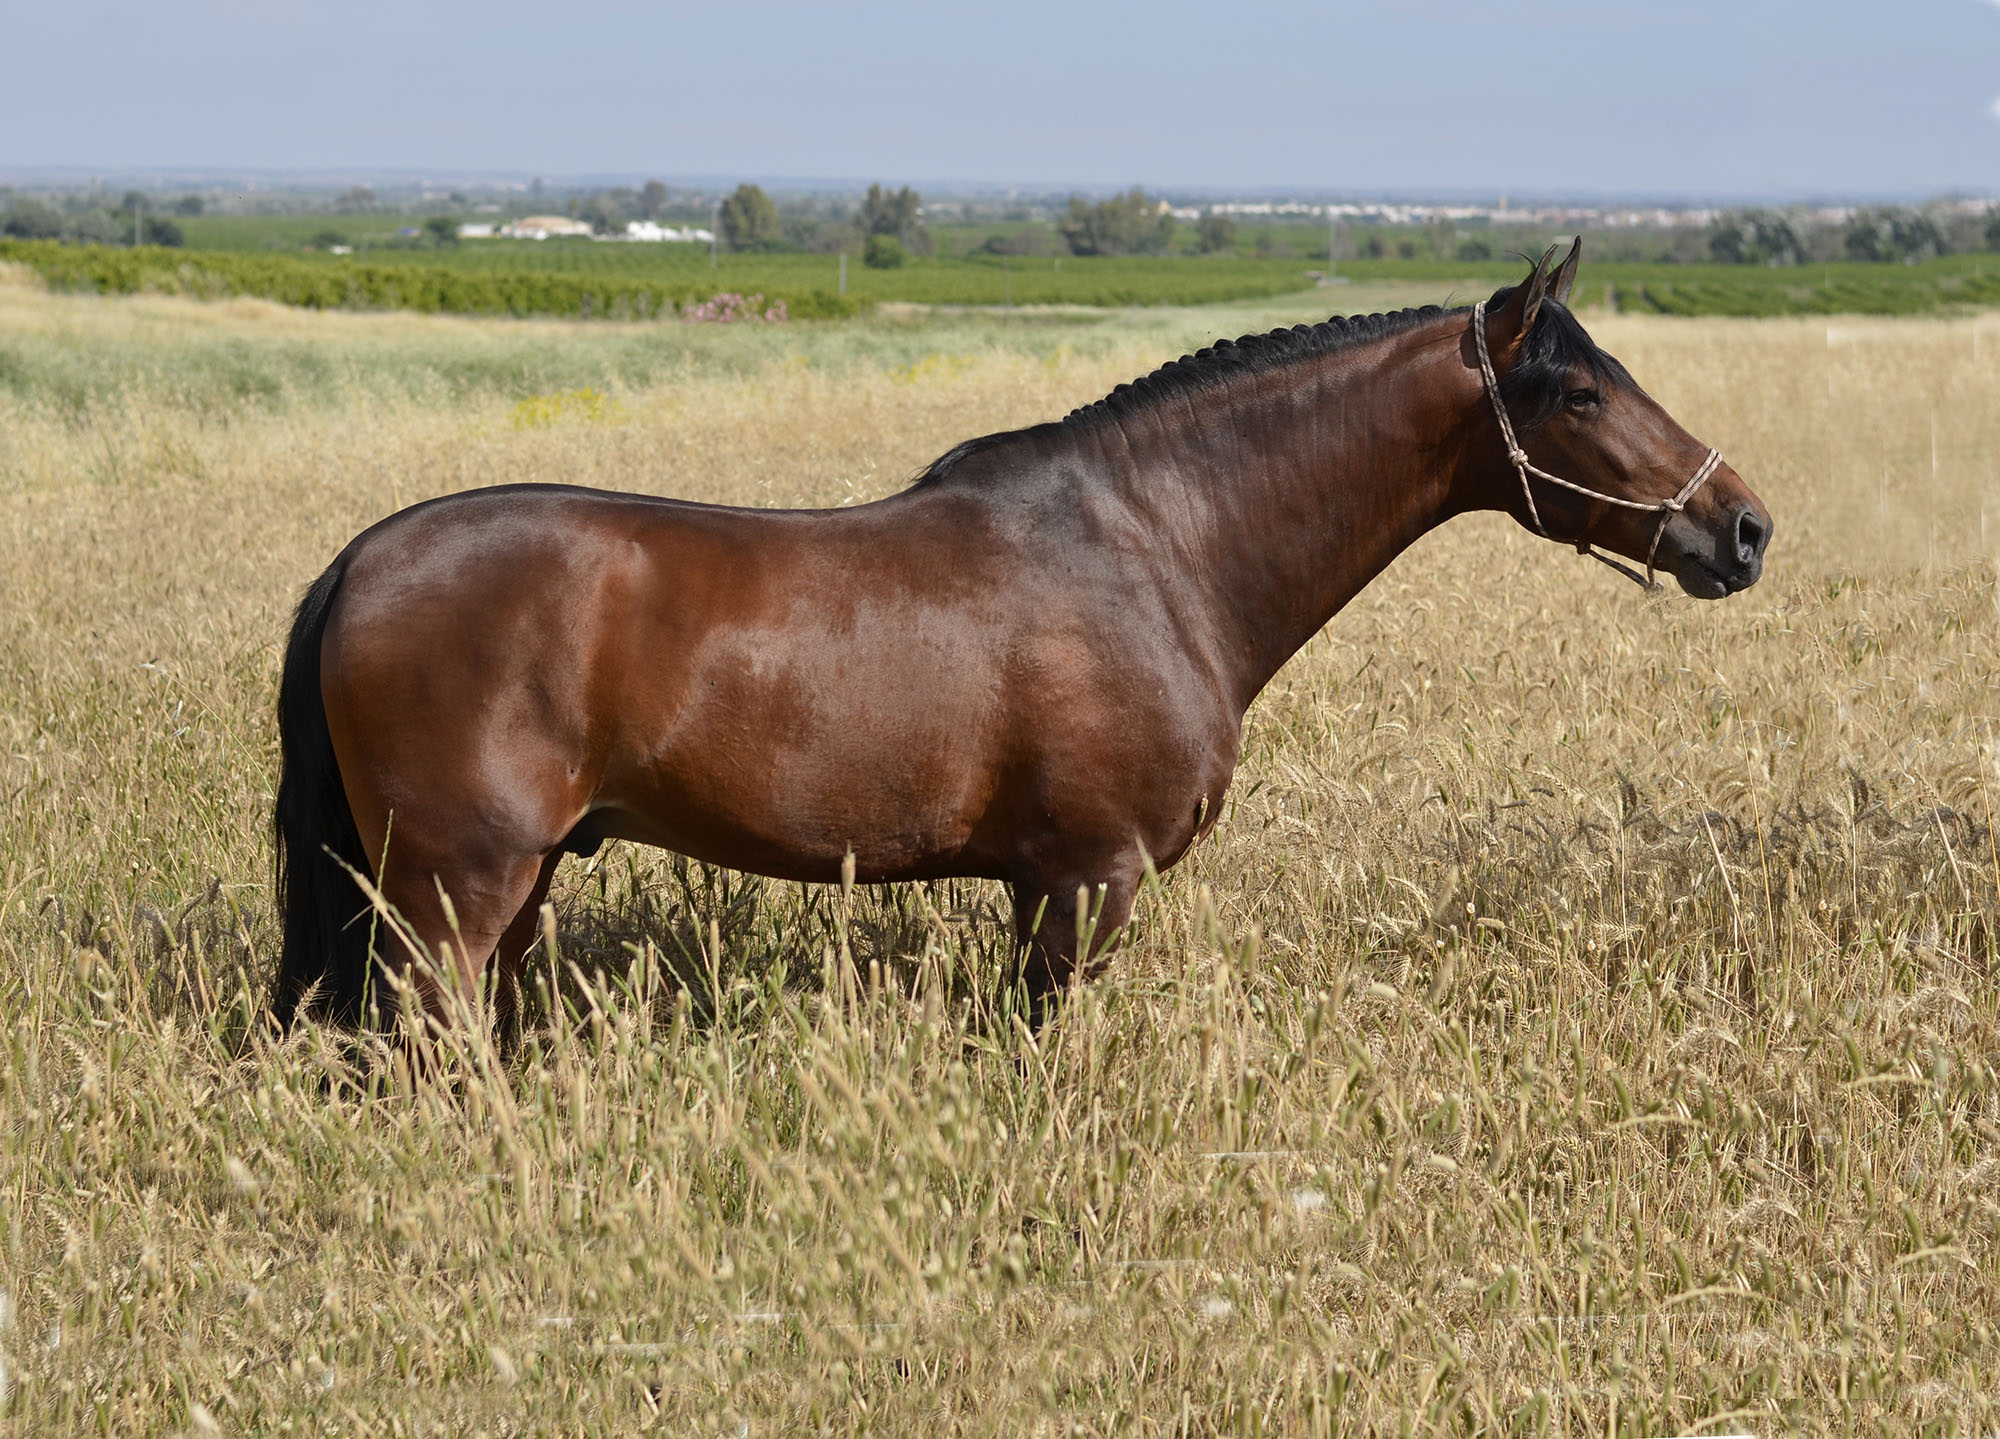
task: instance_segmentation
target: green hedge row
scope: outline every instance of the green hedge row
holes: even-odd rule
[[[1678,315],[1776,316],[1826,314],[1912,315],[2000,304],[2000,254],[1945,256],[1915,264],[1843,262],[1777,267],[1585,261],[1574,299],[1579,306],[1609,303],[1618,311]],[[1520,279],[1526,266],[1518,261],[1475,262],[1366,260],[1341,262],[1340,272],[1358,281],[1418,281],[1453,287],[1459,302]]]
[[[668,315],[714,296],[716,284],[628,275],[590,275],[528,270],[477,270],[439,263],[325,263],[285,256],[188,251],[155,247],[132,248],[0,240],[0,260],[27,266],[53,288],[106,294],[175,293],[205,298],[248,296],[314,309],[403,310],[444,314],[632,318]],[[858,314],[860,300],[818,290],[764,293],[766,305],[782,301],[792,318],[837,318]]]
[[[724,254],[716,266],[701,247],[490,241],[430,252],[381,252],[367,257],[68,245],[46,241],[0,241],[0,260],[25,264],[56,288],[111,293],[158,291],[208,297],[250,295],[299,306],[477,315],[639,318],[743,313],[742,305],[710,303],[720,296],[761,294],[764,308],[781,301],[792,318],[840,318],[888,300],[971,305],[1192,305],[1279,295],[1309,286],[1308,272],[1297,262],[1231,258],[925,257],[890,272],[850,265],[847,294],[838,293],[837,257],[799,254]],[[2000,303],[2000,256],[1964,255],[1912,265],[1841,263],[1775,269],[1741,266],[1610,263],[1588,265],[1575,297],[1579,304],[1675,315],[1913,314]],[[1519,261],[1457,262],[1341,261],[1340,274],[1350,280],[1429,284],[1461,301],[1521,277]],[[1338,289],[1322,292],[1329,310],[1343,307]]]
[[[150,289],[205,295],[245,294],[322,308],[406,308],[445,313],[648,316],[723,294],[762,294],[767,305],[782,300],[793,318],[839,318],[884,301],[971,305],[1191,305],[1276,296],[1310,287],[1308,270],[1297,261],[1119,257],[921,257],[894,271],[878,271],[851,261],[842,295],[837,255],[726,252],[714,266],[705,247],[475,240],[442,251],[372,251],[362,255],[75,247],[19,242],[2,247],[61,287],[111,293]]]
[[[1614,284],[1620,310],[1678,315],[1768,316],[1810,314],[1910,315],[2000,303],[2000,257],[1956,256],[1920,264],[1840,264],[1769,269],[1718,266],[1638,267]]]

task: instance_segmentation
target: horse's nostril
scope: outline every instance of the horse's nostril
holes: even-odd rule
[[[1736,528],[1736,542],[1739,561],[1747,564],[1757,560],[1761,555],[1768,541],[1770,526],[1752,510],[1746,508],[1739,513]]]

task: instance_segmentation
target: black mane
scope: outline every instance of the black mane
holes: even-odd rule
[[[1241,378],[1256,376],[1305,359],[1335,353],[1404,333],[1446,315],[1470,315],[1469,306],[1452,309],[1431,305],[1384,313],[1340,317],[1220,342],[1169,362],[1141,378],[1120,385],[1102,399],[1075,409],[1060,421],[966,440],[939,457],[914,483],[918,486],[940,480],[963,460],[1018,436],[1073,430],[1141,414],[1181,398],[1217,390]],[[1595,343],[1567,307],[1552,298],[1545,300],[1522,351],[1502,381],[1502,392],[1518,431],[1528,432],[1552,418],[1561,407],[1571,376],[1579,369],[1601,385],[1630,381],[1622,365]],[[1490,311],[1502,307],[1516,287],[1497,290],[1488,303]]]

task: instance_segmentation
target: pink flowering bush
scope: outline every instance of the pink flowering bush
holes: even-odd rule
[[[681,319],[687,323],[710,323],[723,324],[742,321],[753,322],[784,323],[788,320],[787,305],[782,299],[764,308],[762,292],[746,296],[731,291],[718,294],[703,302],[688,304],[681,309]]]

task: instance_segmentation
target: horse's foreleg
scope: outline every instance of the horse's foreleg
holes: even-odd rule
[[[1137,852],[1090,865],[1023,866],[1016,875],[1013,886],[1019,981],[1026,989],[1035,1024],[1046,1019],[1055,998],[1080,969],[1087,976],[1119,941],[1129,920],[1144,862]]]

